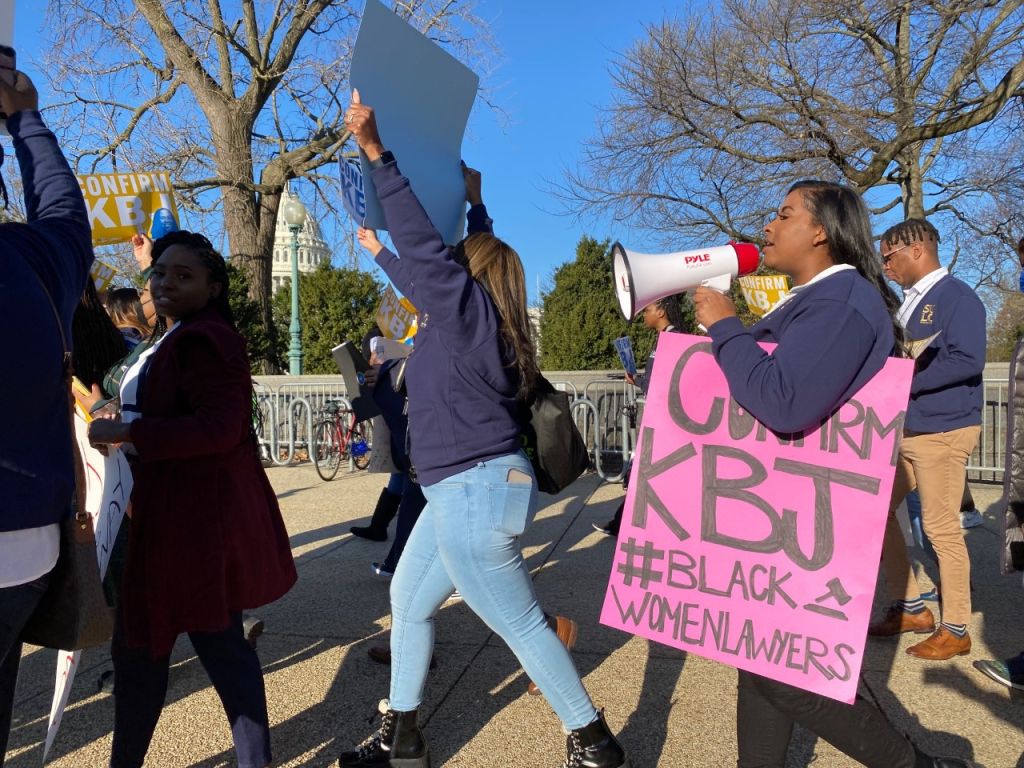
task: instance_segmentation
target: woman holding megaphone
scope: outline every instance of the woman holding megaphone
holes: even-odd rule
[[[371,230],[359,229],[359,239],[394,283],[421,311],[415,347],[406,368],[411,461],[427,503],[408,541],[391,584],[392,620],[392,673],[389,700],[381,702],[382,727],[353,751],[340,755],[341,768],[398,765],[429,768],[429,754],[417,718],[433,647],[433,617],[454,589],[509,646],[555,710],[567,733],[567,764],[600,768],[625,768],[629,760],[586,693],[567,650],[539,606],[518,539],[536,512],[538,489],[531,464],[522,451],[518,415],[540,376],[527,320],[524,272],[516,251],[490,234],[476,233],[449,249],[379,137],[374,112],[354,94],[345,122],[371,164],[374,184],[398,256],[384,248]]]
[[[739,405],[772,430],[789,434],[815,426],[849,399],[881,369],[903,335],[894,318],[900,303],[883,278],[864,201],[848,187],[820,181],[801,181],[790,188],[774,219],[765,226],[764,265],[791,276],[793,290],[750,329],[741,325],[730,298],[714,289],[698,288],[694,297],[697,320],[709,330],[714,355],[727,379],[731,395]],[[784,768],[794,723],[800,724],[869,768],[968,768],[968,761],[926,756],[892,726],[877,708],[859,695],[852,706],[741,670],[737,704],[738,768]],[[757,342],[778,343],[770,355]]]

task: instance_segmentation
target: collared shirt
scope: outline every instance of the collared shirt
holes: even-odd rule
[[[923,296],[940,280],[948,275],[948,269],[941,267],[926,275],[911,287],[904,290],[904,300],[897,315],[897,320],[903,328],[906,328],[909,321]]]
[[[774,312],[789,301],[794,298],[797,294],[813,284],[830,276],[845,270],[855,269],[854,265],[846,264],[836,264],[821,271],[804,284],[792,287],[789,292],[783,295],[780,299],[765,315],[765,317]]]

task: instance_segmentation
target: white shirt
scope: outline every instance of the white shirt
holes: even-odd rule
[[[904,300],[897,315],[897,320],[903,328],[906,328],[909,321],[924,295],[940,280],[948,275],[948,270],[941,267],[926,275],[911,287],[904,290]]]
[[[60,541],[60,529],[58,523],[44,526],[0,533],[0,588],[13,587],[33,581],[52,570],[58,560]],[[137,405],[139,387],[150,358],[160,344],[177,326],[176,324],[159,340],[143,353],[123,377],[121,388],[122,409],[121,420],[127,424],[140,416]]]
[[[821,271],[805,283],[801,285],[792,287],[764,316],[766,317],[777,310],[801,292],[810,286],[830,276],[846,270],[855,269],[854,265],[846,264],[836,264]]]
[[[13,587],[33,581],[52,570],[58,560],[60,535],[59,523],[44,526],[0,533],[0,588]]]

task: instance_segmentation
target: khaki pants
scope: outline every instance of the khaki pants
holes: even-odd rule
[[[923,433],[905,432],[902,440],[883,546],[882,567],[892,600],[916,600],[921,594],[908,556],[906,543],[894,512],[908,493],[916,487],[920,495],[924,533],[932,543],[938,558],[942,598],[942,620],[950,624],[969,624],[971,616],[970,577],[970,562],[959,520],[959,513],[965,482],[965,468],[969,457],[979,439],[980,426],[972,426],[940,433]]]

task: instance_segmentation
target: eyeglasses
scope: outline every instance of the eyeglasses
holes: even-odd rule
[[[881,254],[881,260],[883,264],[888,264],[895,254],[909,247],[909,245],[905,245],[890,251],[886,253]]]

